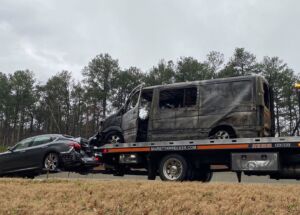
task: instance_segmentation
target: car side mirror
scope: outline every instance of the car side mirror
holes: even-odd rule
[[[7,147],[7,150],[11,152],[13,152],[13,148],[11,147]]]

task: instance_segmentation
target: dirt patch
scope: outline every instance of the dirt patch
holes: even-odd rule
[[[9,179],[0,179],[0,214],[114,214],[250,214],[300,214],[300,185],[240,184],[235,184],[216,183],[204,184],[195,182],[177,183],[173,183],[150,181],[112,181],[78,180],[31,180]]]

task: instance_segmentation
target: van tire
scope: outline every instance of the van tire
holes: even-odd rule
[[[113,144],[124,143],[124,139],[123,136],[120,132],[116,131],[110,131],[112,132],[108,132],[105,136],[103,143],[106,144]]]
[[[220,127],[215,128],[210,132],[209,137],[209,138],[214,139],[226,139],[235,138],[238,136],[234,133],[236,132],[231,127],[227,126],[222,126]]]

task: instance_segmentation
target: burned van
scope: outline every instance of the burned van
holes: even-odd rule
[[[206,138],[223,139],[232,138],[272,136],[271,115],[271,103],[269,86],[266,80],[261,76],[245,76],[238,77],[179,83],[147,87],[139,86],[134,89],[123,107],[114,114],[103,121],[102,126],[97,136],[99,143],[141,142],[148,141],[179,140],[188,140]]]

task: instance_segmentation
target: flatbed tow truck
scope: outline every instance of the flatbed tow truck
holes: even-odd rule
[[[218,171],[229,171],[236,172],[238,180],[240,183],[242,172],[247,175],[268,175],[273,179],[300,179],[300,137],[264,137],[260,138],[241,138],[221,140],[217,139],[192,140],[170,141],[144,142],[113,144],[106,144],[99,148],[101,161],[104,165],[113,169],[115,175],[123,176],[128,168],[147,168],[148,180],[154,180],[158,174],[162,180],[169,181],[177,181],[196,180],[204,182],[210,181],[212,177],[212,173]],[[222,166],[224,168],[215,168]]]
[[[96,148],[100,153],[100,160],[106,167],[112,169],[115,175],[123,176],[130,169],[140,168],[147,169],[148,180],[154,180],[158,174],[163,181],[195,181],[210,182],[213,172],[227,171],[231,171],[236,173],[239,183],[243,172],[246,175],[267,175],[274,179],[300,179],[300,137],[290,136],[292,137],[268,137],[246,138],[218,139],[201,139],[191,140],[139,142],[106,144]],[[300,106],[300,84],[295,84],[299,99],[299,108]],[[300,123],[300,119],[296,124],[293,136]]]

